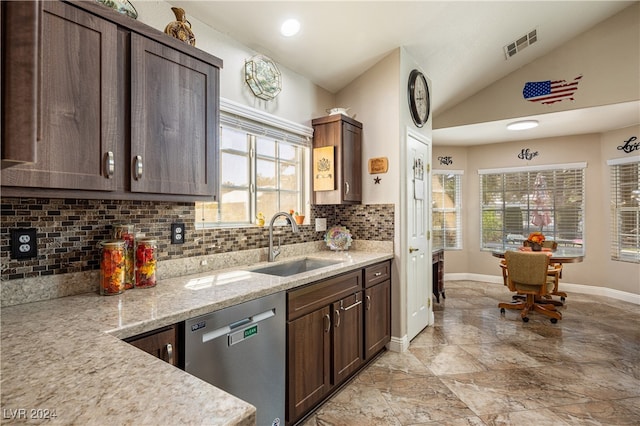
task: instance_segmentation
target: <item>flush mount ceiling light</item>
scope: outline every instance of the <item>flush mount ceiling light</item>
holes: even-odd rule
[[[291,18],[293,19],[288,19],[282,24],[281,29],[281,34],[286,37],[290,37],[295,35],[299,32],[300,28],[300,23],[298,20]]]
[[[538,126],[539,122],[536,120],[522,120],[524,121],[519,121],[510,123],[507,125],[507,129],[510,130],[524,130],[534,128]]]

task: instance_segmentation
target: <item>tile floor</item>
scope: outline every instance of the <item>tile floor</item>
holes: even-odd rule
[[[304,426],[321,425],[537,425],[640,425],[640,306],[614,299],[569,293],[565,306],[561,308],[564,318],[554,325],[545,317],[533,312],[528,323],[523,323],[517,311],[508,311],[501,317],[497,303],[511,300],[511,295],[502,284],[467,281],[446,281],[446,299],[434,304],[435,325],[425,329],[411,343],[406,353],[386,352],[366,368],[351,382],[304,422]]]

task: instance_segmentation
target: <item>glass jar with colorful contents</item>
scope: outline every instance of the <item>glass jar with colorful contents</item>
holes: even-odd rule
[[[155,239],[147,238],[142,238],[137,240],[135,257],[136,271],[136,282],[135,286],[139,288],[154,287],[156,283],[157,243]]]
[[[113,295],[122,293],[125,288],[125,245],[124,241],[108,240],[99,243],[100,251],[100,265],[101,269],[100,278],[100,291],[101,295]]]
[[[113,238],[117,240],[122,240],[125,244],[125,289],[132,289],[135,284],[135,271],[134,256],[135,248],[134,239],[135,241],[134,225],[130,224],[119,224],[113,226]]]

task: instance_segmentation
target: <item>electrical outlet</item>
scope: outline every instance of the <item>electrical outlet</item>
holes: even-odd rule
[[[11,230],[11,254],[13,259],[20,260],[29,259],[37,257],[37,236],[35,228],[20,228]]]
[[[174,244],[180,244],[184,243],[185,235],[185,227],[184,223],[174,223],[172,224],[171,225],[171,243]]]
[[[316,218],[315,221],[315,228],[316,232],[325,231],[326,231],[327,227],[327,219],[325,218]]]

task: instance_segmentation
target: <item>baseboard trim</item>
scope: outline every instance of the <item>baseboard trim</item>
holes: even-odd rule
[[[636,294],[608,288],[602,287],[569,283],[561,280],[561,286],[563,291],[573,292],[590,295],[610,297],[615,299],[640,305],[640,294]],[[450,280],[452,281],[461,280],[479,281],[492,283],[503,284],[503,280],[502,276],[488,275],[465,273],[448,273],[444,274],[444,281]],[[446,292],[446,283],[445,290]]]
[[[404,352],[408,350],[410,343],[406,334],[401,337],[394,337],[392,336],[390,341],[387,346],[389,351],[398,352]]]

